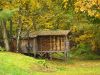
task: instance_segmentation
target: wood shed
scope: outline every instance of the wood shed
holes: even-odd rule
[[[61,52],[65,53],[65,58],[67,54],[67,52],[69,49],[69,41],[67,37],[69,32],[71,31],[67,30],[46,30],[48,31],[44,30],[46,31],[39,31],[31,33],[30,33],[28,37],[24,36],[21,36],[20,41],[20,50],[18,51],[16,51],[16,38],[13,38],[13,43],[12,41],[13,46],[13,50],[16,52],[25,53],[33,53],[35,55],[41,53],[39,54],[44,53],[56,53]]]

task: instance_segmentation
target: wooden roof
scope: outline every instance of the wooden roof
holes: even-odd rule
[[[69,30],[40,30],[42,31],[30,32],[29,33],[29,37],[26,32],[25,34],[25,32],[21,34],[21,38],[25,38],[30,37],[31,38],[39,36],[43,36],[54,35],[69,35],[67,34],[71,31]],[[15,37],[14,37],[12,38],[17,38]]]
[[[42,31],[38,31],[34,33],[38,36],[42,36],[51,35],[69,35],[67,34],[71,31],[69,30],[46,30]]]

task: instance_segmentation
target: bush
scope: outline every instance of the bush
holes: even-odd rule
[[[5,51],[5,48],[4,48],[0,46],[0,51]]]
[[[73,56],[74,57],[82,59],[88,59],[93,60],[94,59],[98,59],[100,56],[99,56],[92,52],[91,47],[90,45],[85,43],[83,43],[79,44],[76,48],[76,51],[74,51],[72,52]]]

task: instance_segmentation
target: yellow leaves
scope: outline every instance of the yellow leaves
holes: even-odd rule
[[[35,8],[40,8],[40,5],[37,0],[31,0],[31,6],[33,7],[30,7],[34,9]]]
[[[65,25],[66,24],[60,23],[59,28],[60,30],[61,28],[61,30],[66,28]]]
[[[95,17],[98,18],[100,18],[100,13],[96,13]]]
[[[8,4],[4,6],[4,9],[9,9],[9,5]]]
[[[83,35],[82,35],[75,39],[75,42],[82,42],[83,40],[83,42],[88,40],[94,36],[91,34],[85,34]]]
[[[64,8],[67,8],[67,1],[64,5]]]
[[[95,50],[97,46],[96,47],[96,42],[93,40],[91,41],[92,49],[94,52]]]
[[[2,1],[0,4],[0,8],[1,7],[4,9],[9,9],[10,7],[10,3],[6,1]]]
[[[86,10],[86,8],[84,6],[80,8],[80,12],[81,10],[82,12]]]
[[[100,5],[100,0],[96,1],[98,2],[98,5]]]
[[[88,13],[90,16],[94,16],[95,14],[96,13],[91,10],[88,10]]]
[[[49,7],[51,7],[53,3],[51,0],[47,0],[46,2]]]
[[[75,10],[76,13],[79,12],[80,9],[76,7]]]
[[[78,29],[77,26],[73,25],[75,26],[71,27],[70,31],[71,29],[71,32],[77,32]]]
[[[82,5],[82,1],[80,0],[76,2],[75,1],[75,5],[74,3],[75,7],[81,6],[79,5]]]
[[[48,29],[52,29],[53,27],[52,23],[50,21],[49,23],[45,23],[45,28]]]
[[[100,5],[99,7],[100,3],[100,0],[85,0],[87,1],[83,0],[77,0],[74,5],[75,5],[75,11],[78,12],[85,12],[89,14],[87,15],[93,16],[97,18],[100,18],[100,14],[99,16],[100,12],[96,10],[100,10]]]
[[[63,0],[63,3],[65,3],[69,0]]]
[[[64,4],[64,8],[67,8],[68,0],[63,0],[62,4],[63,3]]]
[[[88,10],[88,14],[91,16],[95,16],[96,18],[100,18],[100,13],[98,12],[95,11],[97,10]]]
[[[78,25],[75,25],[71,27],[71,31],[75,37],[72,39],[77,43],[88,42],[92,41],[91,40],[94,36],[93,32],[92,34],[91,24],[90,26],[85,24],[86,25],[80,25],[82,24]]]
[[[92,0],[91,2],[94,6],[97,2],[97,0]]]
[[[75,1],[74,7],[75,5],[75,11],[77,12],[82,11],[82,12],[86,10],[86,7],[84,6],[82,1],[80,0],[76,2]]]

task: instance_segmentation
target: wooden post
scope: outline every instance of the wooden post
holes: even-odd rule
[[[60,51],[61,49],[61,35],[59,40],[60,42]]]
[[[55,51],[57,51],[57,36],[55,36]]]
[[[65,50],[64,55],[65,62],[68,61],[67,58],[67,50],[66,52]]]
[[[69,50],[70,52],[69,47],[69,41],[67,41],[66,43],[67,45],[67,49],[66,47],[67,51],[67,60],[69,60]]]
[[[66,37],[65,40],[65,54],[67,55],[65,55],[67,62],[69,59],[69,42],[67,38],[67,36],[64,37]]]
[[[53,50],[56,50],[55,43],[56,43],[55,40],[55,36],[53,36]]]
[[[65,45],[64,41],[65,43],[64,37],[65,36],[61,37],[61,51],[64,50],[65,50]]]
[[[50,36],[50,51],[54,50],[52,48],[52,36]]]
[[[44,38],[39,36],[37,41],[38,43],[38,51],[42,51],[43,49],[43,45],[41,45],[45,43],[41,40],[44,40],[41,38]]]
[[[52,53],[49,53],[50,59],[51,61],[52,59]]]
[[[57,50],[60,51],[60,37],[58,35],[57,40]]]
[[[69,61],[67,59],[67,43],[66,45],[67,41],[67,37],[66,35],[64,39],[65,43],[64,41],[65,45],[65,52],[64,53],[65,57],[65,61]]]
[[[38,47],[37,43],[37,40],[35,36],[33,41],[34,43],[33,49],[34,53],[34,57],[36,57],[36,53],[38,52],[36,52],[38,48],[37,45]]]

